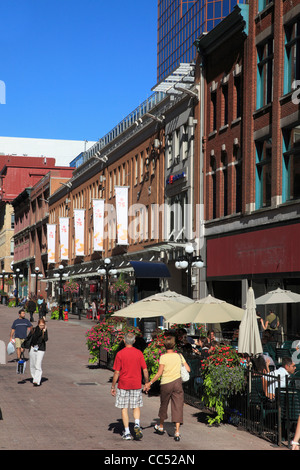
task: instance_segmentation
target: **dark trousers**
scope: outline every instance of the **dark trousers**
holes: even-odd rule
[[[177,423],[183,423],[183,417],[184,395],[182,385],[182,380],[180,378],[174,381],[160,386],[160,407],[158,415],[163,421],[168,418],[167,411],[169,403],[171,402],[171,412],[172,422]]]

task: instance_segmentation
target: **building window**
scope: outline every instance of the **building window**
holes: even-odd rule
[[[143,150],[140,155],[140,183],[144,182],[143,181],[144,175],[144,161]]]
[[[222,86],[222,90],[223,106],[223,124],[224,126],[228,124],[228,86],[227,84]]]
[[[300,18],[298,18],[296,22],[290,24],[285,27],[285,55],[284,78],[284,94],[288,93],[294,89],[295,85],[293,82],[300,79]]]
[[[223,183],[223,215],[226,216],[228,215],[228,161],[227,154],[226,152],[222,152],[221,159],[222,163]]]
[[[186,209],[188,208],[187,197],[187,193],[183,192],[169,199],[168,214],[169,212],[169,229],[168,240],[173,241],[185,241],[187,238],[186,233],[188,226],[187,219],[188,215]]]
[[[212,207],[212,218],[214,219],[216,218],[217,194],[217,190],[216,185],[217,187],[216,172],[216,158],[213,156],[211,156],[210,161],[210,171],[212,187],[211,195],[209,197],[209,202],[211,203]]]
[[[285,202],[289,200],[300,199],[300,126],[294,127],[296,128],[285,130],[283,133],[283,176],[282,202]]]
[[[235,172],[235,212],[237,213],[242,211],[242,167],[241,152],[240,147],[236,147],[233,154],[234,161],[235,165],[234,164]]]
[[[10,256],[13,256],[14,254],[14,241],[13,237],[10,241]]]
[[[273,89],[273,38],[270,38],[267,42],[257,47],[257,56],[258,60],[257,73],[257,109],[258,109],[266,105],[272,101]]]
[[[138,181],[138,155],[136,155],[134,161],[134,184],[137,185]]]
[[[217,126],[217,101],[216,92],[212,92],[211,95],[211,131],[212,131],[216,130]]]
[[[241,79],[241,76],[236,76],[234,80],[235,101],[235,117],[233,118],[237,119],[241,117],[242,99]]]
[[[272,140],[271,138],[261,142],[256,142],[256,210],[262,207],[266,207],[271,205],[271,179],[272,157]]]
[[[259,12],[263,10],[263,9],[267,7],[266,6],[270,4],[273,0],[259,0],[258,3],[258,10]]]

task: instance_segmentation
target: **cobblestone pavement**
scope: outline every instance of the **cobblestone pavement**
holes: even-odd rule
[[[158,422],[157,414],[159,405],[159,397],[145,395],[141,422],[144,436],[141,441],[125,441],[121,439],[122,426],[120,412],[114,405],[114,399],[110,394],[110,385],[113,373],[109,370],[89,367],[88,362],[89,357],[85,341],[85,332],[95,324],[85,318],[80,321],[75,316],[67,322],[48,319],[47,325],[49,334],[49,339],[43,363],[43,379],[41,387],[33,387],[30,377],[28,361],[24,375],[17,375],[16,370],[16,355],[6,356],[6,364],[0,365],[0,406],[3,418],[0,422],[0,450],[10,450],[14,449],[27,450],[39,449],[48,450],[104,450],[103,459],[107,454],[109,459],[118,452],[128,451],[129,454],[140,455],[137,451],[182,452],[189,451],[189,456],[201,450],[284,450],[226,423],[218,427],[208,427],[202,420],[201,411],[188,405],[184,407],[184,424],[181,429],[182,438],[180,442],[175,442],[173,438],[174,429],[172,422],[166,422],[166,434],[162,436],[155,435],[153,426]],[[18,309],[0,305],[0,339],[7,345],[11,326],[14,319],[18,317]],[[131,427],[133,422],[131,414]]]

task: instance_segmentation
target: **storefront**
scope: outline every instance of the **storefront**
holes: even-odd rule
[[[252,285],[256,298],[279,287],[300,293],[300,223],[286,223],[284,224],[266,228],[254,229],[243,233],[229,234],[223,234],[207,239],[207,281],[215,296],[240,306],[244,308],[248,286]],[[284,304],[273,306],[280,317],[281,323],[286,334],[300,334],[300,304]],[[264,317],[271,306],[257,305],[257,309]]]

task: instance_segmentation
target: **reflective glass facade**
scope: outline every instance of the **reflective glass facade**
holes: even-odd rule
[[[190,62],[194,60],[196,55],[196,49],[193,45],[194,41],[204,32],[209,31],[219,23],[224,17],[228,15],[237,4],[247,3],[247,0],[158,0],[158,45],[157,50],[158,58],[157,75],[158,83],[168,75],[182,62]]]

